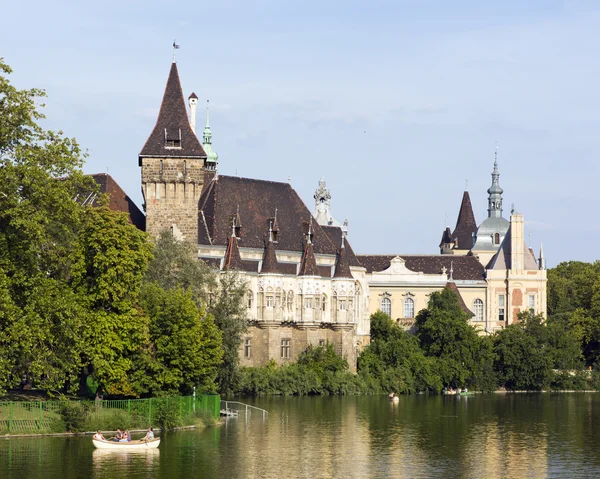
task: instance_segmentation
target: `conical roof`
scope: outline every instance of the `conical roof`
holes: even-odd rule
[[[162,102],[156,124],[140,153],[140,165],[142,157],[173,157],[196,158],[206,158],[206,153],[191,128],[188,117],[176,63],[172,63]]]
[[[342,240],[342,244],[340,249],[337,255],[334,276],[332,277],[336,278],[353,279],[353,276],[350,269],[343,238]]]
[[[232,235],[229,240],[224,260],[223,266],[222,270],[244,270],[239,250],[238,241],[236,237]]]
[[[470,198],[468,191],[464,191],[455,229],[452,235],[452,242],[457,239],[457,249],[470,250],[473,245],[473,236],[477,231],[477,226],[474,215]]]
[[[319,276],[319,274],[314,253],[314,248],[312,242],[309,240],[306,244],[303,254],[298,275],[301,276]]]
[[[274,243],[269,239],[265,248],[264,252],[262,265],[260,273],[262,274],[264,273],[279,274],[281,273],[280,269],[278,265]]]

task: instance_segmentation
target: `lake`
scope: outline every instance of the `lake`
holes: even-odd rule
[[[587,478],[600,476],[600,393],[549,393],[544,394],[489,394],[463,398],[421,395],[401,397],[398,404],[390,403],[386,397],[274,397],[242,400],[270,411],[268,419],[264,422],[259,414],[228,419],[221,427],[165,433],[159,450],[139,453],[126,453],[94,450],[90,437],[48,437],[0,439],[0,478],[169,478],[180,477],[267,478],[300,477],[306,478],[337,477],[425,478],[445,476],[476,478]]]

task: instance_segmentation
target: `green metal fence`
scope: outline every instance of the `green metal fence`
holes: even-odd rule
[[[149,424],[154,424],[158,409],[164,405],[177,409],[181,418],[199,412],[203,412],[216,419],[220,416],[220,395],[197,395],[195,396],[185,396],[161,398],[92,401],[76,401],[82,403],[86,414],[104,415],[113,410],[122,410],[143,420]],[[7,401],[0,401],[0,431],[7,431],[11,433],[32,433],[41,432],[51,428],[53,423],[61,419],[60,412],[66,403],[71,403],[75,401],[33,401],[29,402]]]

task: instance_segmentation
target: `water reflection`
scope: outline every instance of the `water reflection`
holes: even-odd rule
[[[163,434],[160,449],[136,452],[94,450],[89,437],[65,438],[41,438],[0,440],[0,477],[38,478],[73,477],[146,477],[165,478],[190,476],[239,478],[322,477],[359,477],[416,478],[441,476],[498,478],[595,477],[600,466],[600,458],[596,453],[600,443],[600,430],[594,426],[600,418],[600,396],[592,394],[482,395],[466,398],[419,396],[402,397],[396,405],[384,397],[267,398],[247,401],[269,410],[269,418],[265,423],[258,417],[233,419],[217,428]]]
[[[139,474],[146,472],[151,473],[158,465],[160,457],[160,449],[149,449],[137,451],[130,451],[103,449],[95,449],[92,454],[93,472],[92,477],[106,477],[107,472],[120,470],[125,471],[134,470]]]

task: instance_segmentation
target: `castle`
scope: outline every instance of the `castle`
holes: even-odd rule
[[[517,320],[517,314],[522,310],[546,311],[546,273],[542,252],[538,260],[524,243],[524,216],[512,211],[509,220],[502,217],[502,196],[497,161],[494,165],[488,201],[488,218],[477,227],[468,191],[464,192],[456,227],[443,232],[439,254],[415,255],[356,255],[347,237],[347,223],[336,222],[331,213],[331,195],[324,180],[320,180],[315,195],[314,215],[289,183],[217,175],[218,156],[213,150],[208,114],[202,144],[196,135],[195,127],[198,98],[193,92],[189,97],[189,117],[176,64],[172,62],[156,124],[139,155],[142,189],[146,211],[146,231],[154,237],[167,228],[177,237],[198,246],[198,258],[217,271],[238,271],[247,282],[246,302],[249,325],[240,350],[241,364],[249,366],[265,365],[271,358],[280,364],[292,360],[309,345],[331,344],[354,365],[359,348],[369,342],[369,315],[381,309],[407,329],[413,328],[416,313],[427,305],[429,295],[444,288],[451,288],[482,334],[489,334]]]

